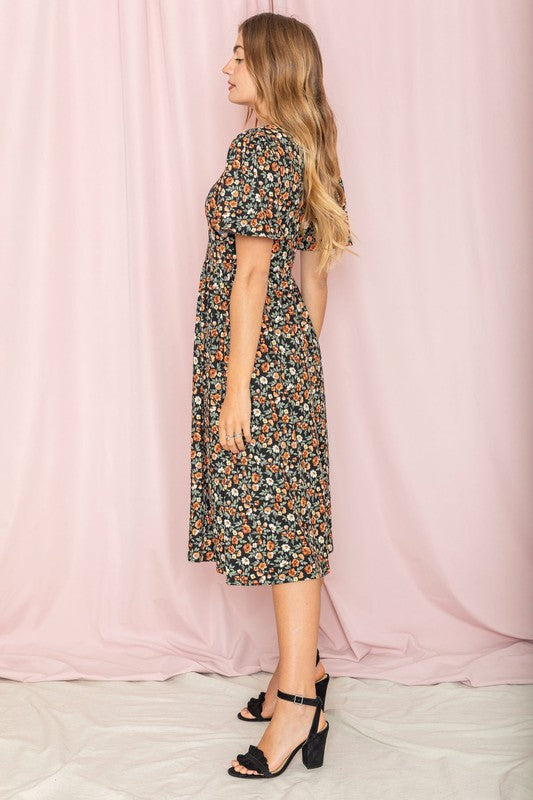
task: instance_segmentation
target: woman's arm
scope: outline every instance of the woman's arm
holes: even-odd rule
[[[262,236],[250,236],[235,234],[235,242],[237,265],[230,298],[230,349],[226,377],[226,392],[219,422],[220,443],[223,448],[235,452],[244,451],[244,440],[240,438],[226,440],[224,436],[242,431],[246,440],[251,442],[250,419],[251,400],[250,395],[250,383],[256,356],[268,283],[273,239]]]
[[[267,289],[273,240],[267,237],[236,235],[236,244],[237,266],[230,299],[230,351],[227,372],[227,389],[249,389],[258,343]]]

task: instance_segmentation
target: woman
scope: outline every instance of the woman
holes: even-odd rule
[[[336,151],[336,126],[323,89],[321,55],[311,28],[291,17],[263,12],[241,22],[230,61],[221,70],[228,78],[229,101],[255,112],[256,126],[240,132],[230,143],[225,170],[207,195],[205,207],[210,237],[200,279],[195,329],[194,355],[189,562],[213,561],[228,584],[245,586],[272,585],[280,658],[267,690],[251,700],[238,716],[244,721],[270,721],[258,743],[232,761],[229,774],[243,778],[262,778],[280,775],[300,748],[307,768],[321,767],[329,725],[322,707],[329,678],[319,660],[317,645],[322,577],[330,572],[328,556],[332,549],[327,423],[319,336],[326,308],[328,270],[352,242]],[[302,293],[291,272],[296,249],[301,250]]]

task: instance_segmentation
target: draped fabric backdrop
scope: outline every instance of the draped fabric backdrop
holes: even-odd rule
[[[327,398],[335,546],[324,588],[319,644],[330,674],[391,679],[408,685],[460,680],[475,685],[533,681],[532,512],[532,210],[533,73],[531,66],[533,6],[530,0],[360,0],[264,2],[159,0],[3,2],[0,6],[1,415],[0,676],[17,680],[88,679],[161,679],[193,669],[231,675],[274,669],[278,653],[270,588],[228,587],[212,565],[187,563],[192,349],[197,284],[207,244],[204,197],[223,168],[229,141],[243,127],[244,109],[229,102],[222,68],[230,56],[240,21],[257,10],[293,14],[311,25],[322,49],[327,92],[338,122],[340,160],[358,258],[347,254],[330,275],[328,307],[321,338]]]

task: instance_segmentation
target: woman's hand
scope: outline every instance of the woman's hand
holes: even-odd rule
[[[249,385],[238,389],[232,389],[228,387],[225,398],[222,404],[219,420],[219,440],[223,449],[236,453],[245,450],[244,440],[252,444],[250,427],[251,409],[251,402]],[[234,434],[244,434],[233,438],[226,439],[226,435],[233,437]]]

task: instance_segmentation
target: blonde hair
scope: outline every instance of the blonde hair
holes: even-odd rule
[[[310,27],[291,16],[268,12],[248,16],[237,28],[242,35],[247,69],[256,85],[258,111],[267,123],[279,126],[292,136],[299,147],[304,163],[303,190],[304,212],[300,234],[304,234],[310,223],[314,229],[316,248],[321,254],[317,268],[319,272],[327,272],[345,251],[359,255],[345,244],[356,236],[351,233],[346,208],[346,200],[337,154],[337,128],[333,112],[327,100],[323,84],[323,65],[318,43]],[[248,107],[245,124],[254,112],[254,107]]]

